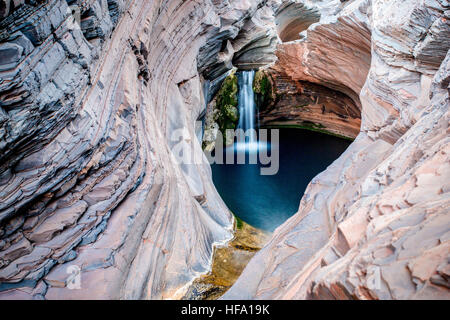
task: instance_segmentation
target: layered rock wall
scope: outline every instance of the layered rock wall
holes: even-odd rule
[[[320,11],[314,6],[305,5],[305,3],[293,1],[285,1],[278,9],[276,13],[276,17],[277,31],[282,42],[287,42],[297,40],[301,38],[300,34],[308,28],[311,24],[319,21],[321,16]]]
[[[204,110],[201,76],[197,68],[219,63],[222,42],[227,43],[226,35],[217,47],[205,45],[220,32],[236,37],[239,31],[258,10],[265,10],[263,2],[217,1],[118,1],[110,0],[72,1],[4,1],[2,5],[0,59],[0,298],[160,299],[177,297],[183,294],[183,287],[210,267],[213,244],[231,238],[232,217],[212,184],[210,169],[194,131],[195,121]],[[192,160],[181,164],[178,159],[184,156]]]
[[[277,65],[294,79],[315,82],[345,93],[356,101],[360,96],[362,115],[361,132],[348,150],[325,171],[312,180],[301,201],[298,213],[276,230],[272,239],[249,263],[241,276],[224,298],[277,299],[449,299],[449,257],[450,211],[449,184],[450,179],[449,130],[449,24],[447,1],[377,1],[361,0],[348,2],[339,13],[329,16],[322,15],[321,22],[310,27],[304,40],[283,44],[279,47]]]
[[[280,127],[286,126],[310,129],[331,133],[341,136],[354,139],[360,133],[361,119],[361,112],[356,102],[346,95],[342,93],[320,85],[306,81],[294,80],[284,73],[282,73],[270,68],[263,71],[268,82],[270,80],[270,99],[266,99],[260,104],[258,117],[260,126],[265,127],[269,126]]]
[[[362,115],[361,133],[342,157],[312,181],[301,202],[299,212],[278,229],[267,246],[254,257],[225,298],[349,298],[372,299],[448,297],[449,169],[448,113],[449,59],[449,19],[447,2],[416,0],[401,1],[357,0],[342,3],[337,0],[297,1],[320,15],[320,22],[309,27],[301,40],[279,44],[275,18],[282,1],[162,1],[110,0],[46,1],[0,1],[0,298],[46,299],[67,298],[154,299],[182,297],[184,287],[211,266],[212,244],[230,239],[232,218],[212,184],[209,164],[204,157],[195,130],[195,122],[204,112],[203,77],[215,83],[234,66],[252,68],[274,62],[275,44],[278,61],[272,68],[296,84],[310,82],[341,93],[350,99]],[[184,156],[194,161],[181,163],[177,159]]]

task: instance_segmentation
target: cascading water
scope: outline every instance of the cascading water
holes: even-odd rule
[[[237,129],[241,129],[246,135],[238,141],[234,146],[234,150],[240,152],[247,152],[254,153],[260,150],[266,149],[269,145],[267,141],[262,142],[258,140],[258,136],[255,129],[255,123],[257,116],[254,92],[253,89],[253,83],[255,76],[255,70],[249,71],[241,71],[238,75],[238,85],[239,89],[238,100],[238,104],[240,116]]]
[[[213,163],[212,170],[214,184],[227,205],[234,214],[251,225],[265,230],[272,231],[284,222],[298,210],[299,202],[307,186],[316,175],[326,169],[347,147],[349,142],[339,138],[310,131],[294,129],[260,129],[258,125],[258,113],[254,99],[253,84],[255,76],[255,71],[243,71],[238,73],[238,106],[240,114],[237,136],[244,131],[246,135],[245,140],[238,136],[236,143],[225,147],[226,161]],[[263,170],[270,167],[277,170],[270,170],[271,174],[263,174]]]
[[[247,134],[246,142],[251,145],[257,142],[255,127],[255,104],[253,86],[255,71],[251,71],[242,71],[238,78],[239,92],[238,103],[240,115],[238,129],[243,129]]]

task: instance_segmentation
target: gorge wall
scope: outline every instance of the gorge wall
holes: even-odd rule
[[[298,213],[277,230],[269,243],[256,255],[224,298],[382,298],[449,297],[449,140],[448,136],[449,22],[447,1],[311,0],[200,1],[74,0],[0,0],[0,299],[161,299],[181,297],[187,284],[210,268],[213,244],[231,239],[233,218],[212,185],[210,168],[196,135],[195,122],[204,112],[203,83],[208,82],[213,93],[231,68],[251,69],[266,66],[283,94],[266,117],[323,122],[333,131],[354,137],[362,127],[354,143],[334,164],[313,180],[301,202]],[[71,272],[81,272],[81,287],[73,291],[68,280]],[[293,115],[291,100],[308,107]],[[191,164],[177,162],[179,154],[192,158]]]
[[[358,99],[356,102],[346,95],[340,92],[321,85],[306,81],[294,80],[284,72],[279,72],[271,68],[264,71],[260,71],[270,84],[267,89],[271,92],[264,92],[259,108],[259,122],[261,127],[295,127],[326,132],[353,139],[359,134],[361,123],[361,112]],[[257,97],[262,95],[257,93]]]
[[[177,297],[180,289],[210,267],[213,244],[232,238],[232,217],[212,184],[210,169],[194,131],[194,123],[205,107],[198,68],[225,64],[219,55],[223,40],[235,38],[243,27],[253,27],[251,17],[267,10],[261,2],[229,2],[92,0],[66,1],[16,1],[2,0],[1,4],[0,85],[0,298],[160,299]],[[68,279],[72,272],[81,273],[81,287],[73,291]],[[191,164],[178,164],[174,150],[194,159]],[[78,13],[81,23],[74,20]]]
[[[301,201],[298,213],[276,230],[271,240],[249,263],[241,276],[223,298],[272,299],[449,299],[450,217],[449,115],[450,45],[449,7],[447,1],[381,1],[358,0],[345,2],[343,9],[331,14],[323,14],[320,23],[312,25],[301,40],[280,44],[277,53],[279,59],[274,68],[283,70],[294,80],[314,82],[342,92],[357,102],[360,97],[362,117],[361,131],[349,149],[325,171],[313,179]]]

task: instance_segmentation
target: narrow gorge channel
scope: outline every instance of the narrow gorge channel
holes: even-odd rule
[[[237,129],[242,129],[245,136],[243,142],[236,138],[234,143],[224,147],[223,153],[224,160],[232,153],[233,163],[224,162],[212,164],[212,170],[213,182],[230,210],[239,218],[254,227],[271,232],[296,212],[304,192],[311,179],[324,170],[345,151],[350,144],[349,140],[306,129],[301,129],[271,126],[271,129],[260,128],[265,131],[263,140],[259,140],[259,112],[256,107],[255,96],[253,91],[255,71],[243,71],[237,73],[238,83],[238,98],[239,118]],[[268,163],[261,163],[261,153],[267,156]],[[273,167],[272,171],[265,173],[260,168]]]
[[[167,0],[0,0],[0,300],[108,299],[141,300],[207,299],[266,300],[353,299],[367,300],[450,299],[450,35],[449,3],[443,0]]]

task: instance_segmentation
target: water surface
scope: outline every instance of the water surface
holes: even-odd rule
[[[268,176],[260,175],[261,164],[246,164],[242,165],[234,164],[212,164],[213,180],[216,188],[231,211],[241,219],[253,226],[265,230],[272,231],[291,216],[297,212],[300,201],[309,182],[319,173],[323,171],[349,147],[350,141],[321,133],[298,129],[286,129],[280,129],[280,136],[278,148],[280,157],[279,171],[276,175]],[[269,148],[275,148],[278,146],[272,144]]]

